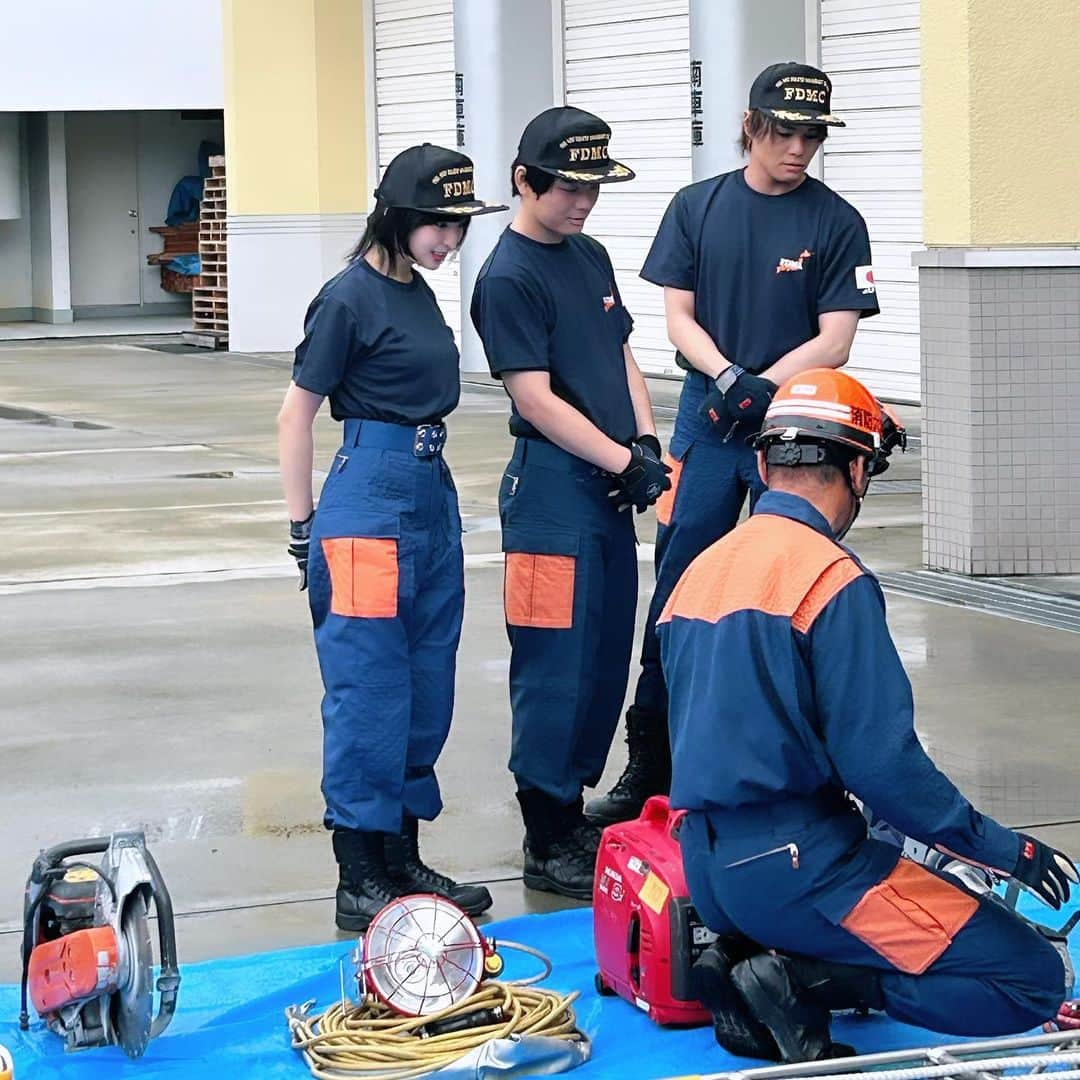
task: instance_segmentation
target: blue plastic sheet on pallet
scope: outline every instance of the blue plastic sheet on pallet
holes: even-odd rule
[[[177,256],[166,264],[166,268],[180,274],[192,276],[197,275],[201,272],[201,257],[197,254],[184,254]]]

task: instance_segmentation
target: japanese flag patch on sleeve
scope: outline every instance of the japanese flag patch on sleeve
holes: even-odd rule
[[[876,292],[873,269],[869,264],[862,266],[858,266],[854,269],[856,286],[863,294],[875,294]]]

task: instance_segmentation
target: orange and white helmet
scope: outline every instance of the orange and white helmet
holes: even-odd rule
[[[822,368],[808,370],[788,380],[777,391],[767,411],[762,428],[753,445],[759,449],[765,449],[768,463],[793,465],[822,463],[826,458],[814,448],[830,444],[867,456],[870,475],[878,475],[888,467],[888,456],[897,445],[906,450],[906,432],[895,413],[886,409],[862,383],[842,371]]]

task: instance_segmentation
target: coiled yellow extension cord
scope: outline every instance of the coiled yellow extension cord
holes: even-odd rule
[[[287,1012],[294,1049],[302,1053],[313,1076],[323,1080],[357,1077],[402,1080],[423,1076],[449,1064],[491,1039],[520,1035],[538,1035],[578,1042],[585,1037],[578,1031],[572,1003],[579,996],[577,991],[564,995],[541,989],[486,980],[468,999],[437,1013],[416,1017],[401,1016],[373,998],[345,1007],[339,1001],[320,1015],[310,1017],[293,1008]],[[426,1037],[422,1030],[432,1023],[497,1008],[502,1010],[502,1019],[486,1025]]]

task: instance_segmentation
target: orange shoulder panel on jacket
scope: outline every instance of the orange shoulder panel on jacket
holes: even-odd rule
[[[792,626],[803,633],[808,633],[816,618],[830,601],[845,587],[863,574],[863,570],[853,559],[846,557],[830,565],[812,586],[792,616]]]
[[[751,610],[792,618],[800,611],[802,620],[810,622],[844,584],[863,573],[856,563],[835,543],[803,524],[774,514],[754,515],[697,557],[677,583],[659,620],[664,623],[675,617],[715,622],[736,611]],[[855,573],[849,578],[847,567],[830,573],[832,567],[845,564]],[[806,606],[813,595],[815,604]]]

